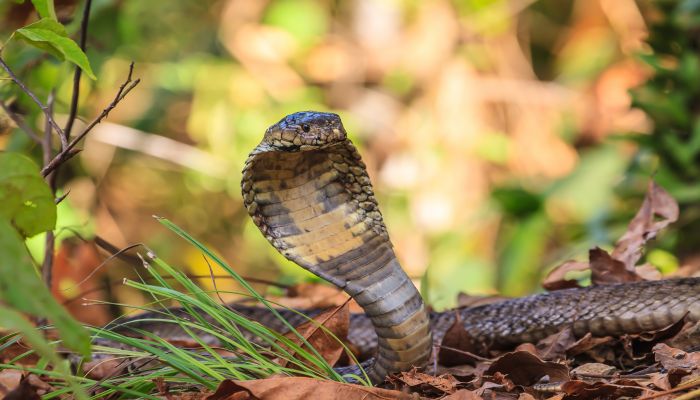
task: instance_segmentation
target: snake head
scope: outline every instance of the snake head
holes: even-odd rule
[[[288,115],[275,124],[269,127],[265,133],[262,143],[272,150],[290,152],[320,149],[345,140],[347,135],[339,116],[333,113],[306,111]]]

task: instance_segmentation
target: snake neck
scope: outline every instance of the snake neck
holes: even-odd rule
[[[388,246],[381,246],[380,248],[363,257],[363,262],[354,266],[363,272],[347,275],[348,279],[345,291],[352,296],[363,309],[369,318],[378,337],[378,348],[375,365],[370,375],[373,381],[378,382],[391,373],[408,370],[412,367],[425,365],[430,357],[432,345],[432,338],[430,328],[430,319],[419,292],[402,269],[397,260],[392,249]]]
[[[242,184],[244,203],[254,222],[271,244],[287,258],[313,273],[345,290],[365,310],[378,336],[379,344],[375,363],[370,371],[370,378],[375,382],[381,382],[387,374],[424,365],[430,356],[432,345],[428,314],[418,291],[401,267],[395,255],[380,213],[366,169],[355,147],[347,140],[335,145],[311,151],[289,152],[267,151],[268,147],[262,144],[252,152],[243,171]]]

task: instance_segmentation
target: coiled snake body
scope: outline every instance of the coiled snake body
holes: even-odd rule
[[[268,128],[261,143],[251,152],[243,170],[242,191],[245,206],[254,222],[270,243],[288,259],[344,290],[362,306],[368,319],[358,318],[355,331],[361,322],[370,322],[376,333],[376,360],[369,376],[377,383],[390,373],[424,365],[430,356],[434,334],[439,340],[451,323],[454,313],[434,314],[432,331],[429,315],[417,290],[401,267],[393,251],[365,166],[336,113],[300,112],[290,115]],[[578,336],[590,332],[597,335],[628,333],[662,328],[686,316],[693,321],[700,320],[700,278],[600,286],[547,293],[459,311],[465,328],[474,338],[498,345],[506,345],[539,339],[569,324]],[[364,344],[375,340],[365,334]]]

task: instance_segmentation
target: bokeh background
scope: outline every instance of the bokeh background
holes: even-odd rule
[[[659,155],[639,148],[637,139],[654,131],[654,121],[641,109],[634,107],[628,90],[643,84],[655,71],[642,60],[651,53],[645,39],[658,12],[648,2],[628,0],[430,0],[268,0],[168,1],[94,0],[87,51],[98,81],[83,78],[80,115],[88,121],[110,102],[133,60],[142,82],[85,141],[84,150],[59,177],[60,186],[70,194],[58,209],[66,263],[56,285],[66,299],[83,295],[84,284],[76,285],[101,261],[82,254],[75,233],[87,238],[96,234],[119,246],[143,241],[163,258],[196,274],[210,274],[200,254],[160,226],[150,215],[166,216],[223,255],[242,275],[286,283],[314,279],[278,255],[258,232],[243,209],[239,186],[242,164],[267,127],[289,113],[302,110],[337,111],[368,166],[387,225],[402,264],[435,309],[455,306],[458,292],[522,295],[536,291],[545,272],[565,259],[586,259],[590,246],[611,247],[641,202],[648,179],[656,172],[664,186],[690,203],[698,200],[697,188],[674,183],[660,172]],[[37,58],[38,51],[10,41],[3,56],[44,99],[52,87],[57,91],[57,121],[66,120],[73,72],[68,64]],[[670,233],[648,253],[647,260],[668,272],[698,260],[677,248],[679,234]],[[109,297],[133,302],[133,294],[119,284],[122,276],[134,274],[134,267],[114,262],[98,271],[99,284],[110,283]],[[1,3],[3,41],[13,30],[37,18],[29,3]],[[72,32],[78,28],[81,2],[56,0],[58,12]],[[0,136],[0,148],[38,151],[17,129]],[[15,106],[40,128],[42,121],[29,101],[20,95]],[[31,246],[39,258],[42,239],[38,237]],[[222,279],[218,289],[235,289],[235,284]]]

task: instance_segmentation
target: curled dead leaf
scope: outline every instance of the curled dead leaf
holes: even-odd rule
[[[636,264],[642,256],[644,247],[648,241],[654,239],[659,231],[678,219],[679,211],[677,202],[662,188],[650,180],[643,203],[635,216],[630,222],[624,234],[617,242],[611,254],[599,248],[590,249],[588,263],[570,260],[563,263],[551,271],[543,281],[542,286],[548,290],[556,290],[575,287],[580,287],[577,281],[565,278],[569,272],[591,270],[591,280],[593,284],[606,284],[630,282],[645,280],[659,279],[661,275],[654,266],[647,263],[636,268]]]
[[[700,368],[700,352],[686,352],[680,349],[674,348],[662,343],[658,343],[652,349],[656,361],[660,363],[666,370],[677,369],[684,369],[689,371]]]
[[[622,263],[628,268],[633,268],[641,256],[644,245],[650,240],[655,238],[659,231],[677,220],[679,215],[679,208],[677,203],[667,191],[651,180],[648,185],[647,193],[639,210],[628,226],[626,231],[616,244],[611,256]]]
[[[451,366],[467,364],[472,364],[481,358],[475,354],[485,354],[486,349],[465,330],[458,313],[455,313],[455,319],[452,325],[446,332],[440,343],[441,343],[437,358],[439,364],[445,366]]]
[[[695,322],[686,322],[682,329],[678,334],[666,341],[666,343],[672,347],[683,348],[690,348],[698,345],[698,338],[700,338],[700,321]]]
[[[567,350],[567,356],[576,356],[585,353],[594,360],[602,361],[608,358],[602,354],[598,354],[597,348],[604,345],[608,345],[614,343],[615,339],[609,336],[603,337],[595,337],[588,333],[571,345]]]
[[[589,251],[589,259],[591,271],[591,280],[593,284],[598,285],[622,283],[639,281],[643,279],[632,269],[629,269],[623,262],[614,258],[604,250],[597,247]]]
[[[554,334],[548,336],[538,342],[535,347],[537,355],[544,360],[559,360],[566,359],[566,353],[577,341],[570,326],[565,328]]]
[[[569,376],[568,369],[565,365],[553,362],[545,361],[531,353],[523,351],[518,351],[505,354],[497,359],[486,371],[485,375],[492,375],[499,373],[506,375],[514,384],[524,386],[530,386],[536,383],[545,376],[548,376],[550,381],[569,381]]]

